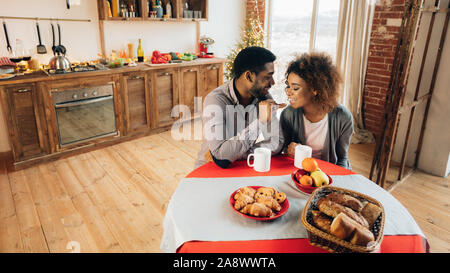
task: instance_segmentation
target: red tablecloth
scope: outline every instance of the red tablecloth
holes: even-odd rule
[[[328,252],[318,247],[310,245],[308,239],[280,239],[278,240],[231,241],[216,242],[194,241],[185,243],[176,251],[179,253],[280,253],[321,253]],[[206,164],[190,173],[186,178],[231,177],[273,176],[278,176],[291,174],[296,168],[293,164],[293,159],[285,156],[272,157],[271,170],[266,173],[259,173],[248,167],[245,161],[241,161],[235,162],[229,169],[221,169],[213,163]],[[429,251],[428,244],[424,238],[419,235],[393,235],[389,236],[385,235],[380,248],[380,252],[387,253],[423,253]],[[321,169],[329,175],[350,175],[355,173],[348,170],[325,161],[317,160]]]

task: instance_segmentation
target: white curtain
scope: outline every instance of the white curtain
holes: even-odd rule
[[[352,138],[352,143],[369,143],[374,142],[373,134],[363,128],[362,115],[361,113],[364,83],[366,71],[370,36],[375,5],[373,0],[341,0],[338,31],[336,62],[342,73],[344,82],[340,97],[340,103],[344,105],[350,110],[354,117],[355,131]]]

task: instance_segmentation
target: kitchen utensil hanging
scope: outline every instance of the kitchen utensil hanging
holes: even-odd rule
[[[66,50],[65,45],[64,47],[61,43],[61,30],[59,22],[57,22],[58,33],[59,39],[59,44],[58,46],[61,54],[65,55],[66,54]]]
[[[55,32],[53,22],[51,22],[52,36],[52,50],[54,55],[56,55],[56,51],[57,47],[55,43]]]
[[[36,25],[38,37],[39,43],[37,47],[37,53],[40,54],[46,54],[47,52],[46,48],[45,47],[42,43],[41,41],[40,30],[38,21],[36,21]]]
[[[7,29],[5,20],[4,22],[3,20],[3,30],[4,28],[5,37],[7,44],[7,50],[9,54],[12,54],[12,49],[10,45]]]

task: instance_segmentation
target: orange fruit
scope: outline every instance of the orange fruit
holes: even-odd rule
[[[300,181],[299,181],[301,185],[308,186],[312,186],[313,184],[313,180],[310,176],[306,175],[305,175],[301,177]]]
[[[317,170],[318,168],[318,164],[316,160],[312,158],[305,158],[302,162],[302,166],[304,170],[310,173],[311,173]]]

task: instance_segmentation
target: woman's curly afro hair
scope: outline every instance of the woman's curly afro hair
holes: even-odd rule
[[[337,68],[333,63],[332,59],[327,53],[304,53],[291,62],[288,66],[285,76],[287,81],[287,79],[290,73],[294,73],[303,79],[307,84],[309,88],[308,92],[316,91],[318,95],[312,96],[313,103],[320,106],[327,112],[333,111],[338,104],[339,89],[341,82],[341,77]]]

